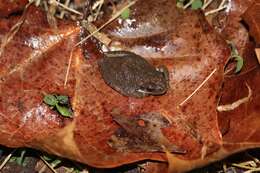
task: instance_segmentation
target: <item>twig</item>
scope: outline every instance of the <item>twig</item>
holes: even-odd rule
[[[202,8],[200,9],[205,10],[213,1],[214,0],[210,0],[205,2],[204,0],[204,4]]]
[[[96,2],[93,6],[93,10],[95,10],[97,7],[97,11],[95,15],[94,20],[94,22],[97,18],[104,3],[104,0],[100,0]]]
[[[65,9],[66,9],[66,10],[79,15],[83,16],[83,14],[71,8],[70,8],[63,4],[55,0],[50,0],[50,4],[53,3],[54,3],[59,6]]]
[[[70,69],[72,60],[73,52],[75,47],[73,47],[71,51],[68,64],[65,77],[64,84],[64,88],[66,86],[68,79]]]
[[[217,71],[216,67],[205,80],[192,92],[193,93],[189,95],[183,102],[179,104],[179,106],[183,106],[185,102],[186,103],[200,88],[212,77],[212,75]]]
[[[128,8],[135,4],[136,0],[135,0],[131,2],[116,13],[113,17],[100,27],[96,30],[83,39],[75,45],[75,47],[81,44],[91,37],[92,36],[98,32],[110,23],[120,16],[123,11]]]
[[[217,9],[214,9],[207,12],[205,12],[205,16],[207,16],[214,13],[218,12],[228,7],[227,6],[226,4],[225,6],[226,0],[222,0],[220,4]],[[203,10],[206,8],[202,8]]]
[[[213,14],[220,11],[225,10],[223,9],[227,8],[227,6],[225,6],[218,8],[207,12],[206,11],[205,16],[207,16],[211,14]]]
[[[59,18],[63,19],[65,12],[63,9],[60,13]],[[69,7],[70,0],[66,0],[64,5],[67,7]]]
[[[2,170],[2,169],[10,159],[16,150],[15,148],[4,160],[0,166],[0,170]]]
[[[257,169],[249,166],[243,165],[242,165],[234,163],[231,165],[233,166],[245,169],[252,171],[252,170]],[[259,167],[259,169],[260,169],[260,168]]]
[[[236,101],[231,104],[223,105],[217,107],[217,110],[220,112],[230,111],[235,109],[240,106],[240,105],[249,101],[249,100],[252,96],[252,91],[249,85],[246,82],[246,85],[248,89],[248,96],[243,98]]]
[[[18,21],[10,30],[2,39],[0,49],[0,58],[1,56],[4,51],[6,45],[12,40],[15,35],[19,30],[23,23],[24,23],[26,15],[25,14],[29,6],[33,3],[34,3],[34,1],[30,1],[25,7],[25,8],[21,17]]]
[[[59,173],[51,166],[52,165],[48,163],[43,157],[44,156],[40,156],[41,160],[50,168],[53,173]]]
[[[256,172],[260,172],[260,168],[256,168],[243,172],[246,173],[251,173]]]
[[[190,0],[183,8],[183,9],[187,9],[195,0]]]

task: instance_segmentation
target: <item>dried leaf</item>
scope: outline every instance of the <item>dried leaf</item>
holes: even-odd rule
[[[238,85],[246,80],[252,88],[252,101],[227,114],[218,115],[216,109],[223,80],[223,69],[230,52],[225,42],[209,25],[201,13],[192,11],[179,11],[174,4],[166,0],[162,2],[156,0],[139,1],[129,9],[135,11],[130,17],[139,28],[132,29],[125,25],[121,25],[117,20],[104,30],[115,41],[120,42],[122,47],[144,56],[155,65],[166,65],[169,71],[170,88],[166,95],[141,99],[128,98],[119,94],[105,84],[99,72],[97,58],[93,58],[99,48],[93,40],[88,40],[84,52],[90,53],[90,59],[84,59],[80,48],[71,49],[78,43],[80,29],[75,23],[57,20],[57,31],[50,27],[45,14],[34,8],[29,9],[24,23],[6,47],[0,58],[0,91],[0,144],[12,147],[18,147],[25,146],[39,149],[97,167],[114,167],[146,159],[168,161],[163,152],[150,152],[140,149],[138,153],[126,151],[121,152],[115,147],[108,146],[108,142],[119,129],[128,129],[128,134],[134,132],[134,126],[126,127],[130,122],[121,123],[113,121],[113,110],[117,109],[121,114],[120,120],[131,120],[140,115],[146,115],[150,112],[156,112],[168,122],[159,128],[149,128],[156,131],[171,144],[182,147],[188,152],[182,155],[173,155],[178,165],[173,168],[183,172],[191,169],[225,157],[231,154],[245,149],[259,146],[259,93],[259,68],[225,82],[224,90],[220,104],[223,105],[231,102],[247,92],[246,88]],[[64,118],[43,103],[42,93],[59,93],[70,97],[74,115],[74,119]],[[197,88],[214,69],[218,69],[199,91],[182,106],[178,105]],[[12,20],[0,19],[1,37],[9,31],[13,24]],[[63,87],[69,59],[72,53],[70,72],[67,79],[67,86]],[[226,117],[230,120],[230,125],[225,135],[220,132],[225,127]],[[145,133],[151,137],[154,133]],[[147,116],[147,121],[152,124]],[[156,142],[156,138],[151,138]]]
[[[259,14],[260,8],[260,2],[259,0],[255,0],[255,1],[251,7],[242,15],[242,17],[248,25],[250,29],[250,33],[255,40],[257,44],[260,44],[260,12]]]

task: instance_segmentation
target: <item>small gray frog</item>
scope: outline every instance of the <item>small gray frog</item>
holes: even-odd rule
[[[125,51],[112,51],[104,53],[104,58],[99,59],[99,62],[98,62],[101,74],[103,78],[107,85],[108,85],[121,94],[129,97],[142,98],[146,96],[153,95],[162,95],[166,93],[169,85],[169,77],[167,68],[164,66],[156,68],[152,65],[146,60],[140,56],[131,52]]]

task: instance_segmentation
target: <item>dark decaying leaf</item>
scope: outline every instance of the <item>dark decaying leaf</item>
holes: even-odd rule
[[[242,16],[245,21],[248,25],[250,29],[250,33],[257,43],[258,44],[260,44],[260,11],[260,2],[259,0],[255,0],[255,1],[252,5]]]
[[[12,13],[16,13],[23,10],[24,6],[28,3],[28,0],[11,0],[13,1],[5,0],[1,0],[0,3],[0,17],[5,17],[11,14]]]
[[[113,119],[122,127],[116,132],[116,134],[111,137],[109,144],[117,150],[123,152],[144,152],[142,151],[151,152],[164,152],[166,148],[169,151],[176,153],[180,153],[184,154],[185,150],[180,148],[169,142],[167,138],[165,138],[161,131],[161,128],[165,128],[169,126],[170,122],[164,117],[157,113],[148,113],[137,116],[133,117],[128,117],[121,115],[113,115]]]
[[[37,9],[30,7],[26,16],[26,20],[14,37],[6,46],[0,58],[0,144],[12,147],[20,147],[25,146],[39,149],[97,167],[109,168],[146,159],[164,161],[168,160],[163,152],[149,152],[143,149],[138,152],[126,151],[120,151],[117,147],[109,145],[110,139],[118,134],[118,130],[124,126],[113,114],[113,110],[119,110],[122,120],[134,119],[141,115],[146,115],[150,112],[156,112],[167,119],[168,123],[156,129],[162,138],[167,139],[167,145],[175,145],[185,150],[186,154],[178,155],[174,154],[171,161],[175,162],[176,170],[183,172],[222,158],[239,151],[259,146],[259,102],[259,92],[257,87],[259,76],[259,67],[244,75],[239,80],[235,78],[225,83],[223,94],[219,92],[222,85],[225,62],[230,55],[228,45],[212,28],[200,12],[186,11],[176,8],[175,4],[167,0],[159,0],[139,1],[130,8],[131,12],[129,19],[135,19],[133,24],[121,24],[116,20],[104,30],[113,40],[120,43],[122,47],[143,56],[156,65],[165,65],[169,69],[170,87],[166,95],[141,99],[128,98],[119,94],[104,83],[99,72],[97,61],[98,53],[97,46],[92,40],[88,40],[84,52],[91,56],[88,60],[83,57],[83,51],[79,48],[74,48],[67,85],[64,85],[70,54],[73,47],[78,41],[80,29],[75,23],[57,20],[57,30],[49,26],[46,15]],[[70,98],[74,115],[73,119],[64,118],[43,103],[43,93],[59,93]],[[224,116],[218,115],[216,109],[220,93],[222,96],[221,104],[226,104],[238,99],[247,91],[243,84],[238,88],[236,81],[242,83],[245,79],[252,88],[253,92],[253,101],[244,105],[233,113],[226,112]],[[13,18],[7,19],[3,18],[0,21],[0,36],[6,35],[17,19]],[[213,72],[207,83],[180,107],[180,104]],[[226,119],[222,117],[229,117],[230,126],[225,126]],[[225,135],[220,133],[224,127],[228,127]],[[130,123],[130,130],[136,126]],[[246,64],[252,66],[255,61]],[[137,139],[143,139],[136,134]]]

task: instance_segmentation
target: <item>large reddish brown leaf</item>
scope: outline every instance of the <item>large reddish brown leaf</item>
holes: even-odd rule
[[[130,146],[124,151],[117,150],[108,144],[112,137],[120,127],[112,118],[115,110],[119,112],[122,119],[130,119],[146,113],[155,112],[169,120],[170,126],[162,129],[162,133],[169,142],[186,150],[186,155],[174,155],[174,160],[177,160],[176,170],[185,171],[221,158],[240,150],[258,145],[257,137],[254,137],[256,145],[248,145],[237,147],[224,143],[224,146],[229,145],[229,150],[223,149],[223,142],[218,122],[216,107],[218,103],[219,92],[223,79],[224,66],[229,54],[229,50],[226,44],[211,27],[201,13],[189,11],[185,12],[178,9],[170,1],[160,1],[150,0],[148,4],[146,1],[138,1],[136,5],[132,7],[133,13],[131,17],[137,21],[132,26],[140,26],[133,29],[141,34],[141,36],[131,37],[131,26],[126,26],[127,30],[118,24],[119,20],[112,24],[108,31],[113,39],[120,42],[126,48],[144,56],[155,65],[164,65],[168,68],[170,75],[170,88],[166,95],[156,97],[152,96],[142,99],[129,98],[121,95],[106,85],[99,72],[96,58],[85,59],[80,48],[73,50],[73,56],[67,86],[63,87],[71,50],[78,41],[80,30],[73,22],[59,21],[57,30],[50,27],[46,19],[46,15],[37,9],[30,8],[26,15],[26,20],[11,42],[7,44],[0,58],[1,91],[0,98],[0,144],[12,147],[26,146],[44,150],[48,152],[79,161],[97,167],[113,167],[141,160],[149,159],[166,161],[167,158],[164,153],[154,152],[132,152]],[[74,119],[67,119],[60,116],[41,101],[45,93],[56,93],[70,96],[74,115]],[[16,19],[0,19],[0,39],[8,32]],[[194,95],[181,106],[179,105],[211,74],[209,79]],[[89,40],[88,44],[91,50],[87,47],[87,52],[97,52],[95,43]],[[160,19],[159,15],[167,15],[166,11],[172,13],[173,18]],[[148,26],[150,33],[143,33]],[[125,35],[117,31],[127,31]],[[231,128],[230,135],[234,134]],[[117,30],[112,29],[115,25]],[[255,93],[254,97],[259,96]],[[143,11],[138,7],[142,7]]]
[[[10,15],[12,13],[18,12],[22,10],[28,1],[26,0],[11,0],[13,1],[7,0],[1,0],[0,3],[0,17],[4,17]]]
[[[260,2],[259,0],[255,0],[255,1],[251,7],[244,13],[242,17],[246,22],[248,25],[250,29],[250,33],[254,38],[258,45],[259,43],[260,45],[260,11]]]

